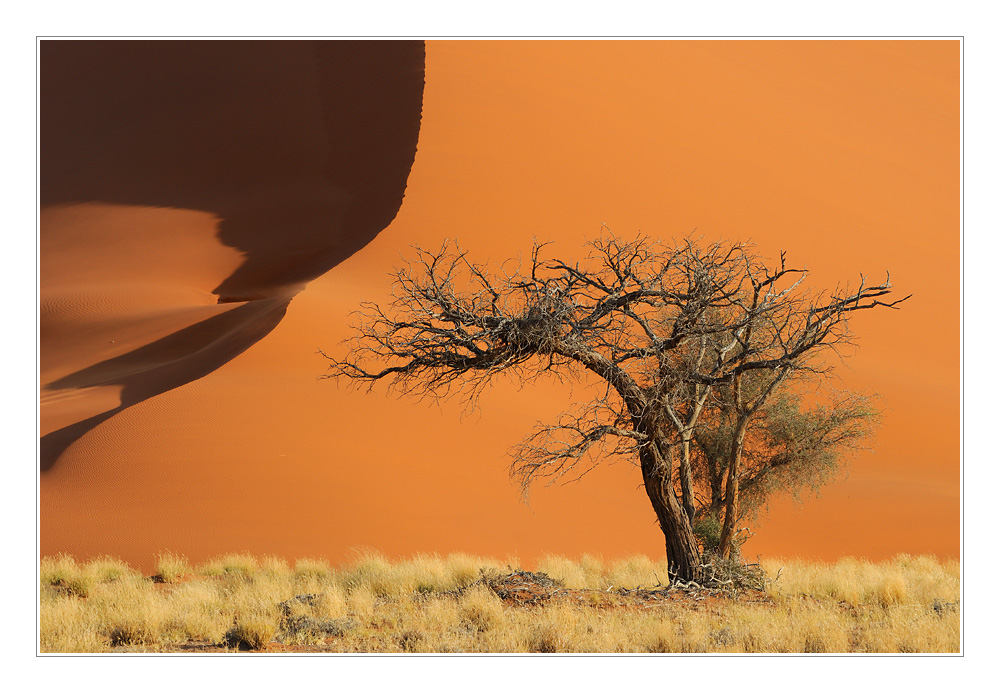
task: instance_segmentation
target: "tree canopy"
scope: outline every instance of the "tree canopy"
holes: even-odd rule
[[[787,267],[784,255],[771,267],[746,243],[705,243],[689,238],[673,245],[643,236],[630,241],[607,233],[589,243],[589,253],[577,262],[548,257],[546,244],[535,243],[525,262],[510,260],[492,269],[474,262],[454,243],[446,242],[438,251],[416,250],[416,258],[396,271],[391,304],[362,303],[356,334],[343,358],[331,357],[329,377],[370,385],[385,380],[399,393],[421,397],[463,396],[472,407],[497,375],[512,376],[525,384],[545,375],[594,378],[604,386],[595,397],[536,430],[515,450],[511,471],[525,490],[538,480],[583,475],[609,451],[632,456],[641,470],[644,487],[662,530],[672,571],[681,579],[697,579],[702,550],[692,528],[699,511],[721,518],[718,552],[725,557],[734,543],[737,520],[782,480],[812,478],[803,468],[818,468],[846,442],[855,440],[849,398],[828,413],[799,413],[786,385],[804,377],[823,378],[830,373],[828,356],[850,343],[849,318],[859,310],[897,307],[889,280],[871,285],[863,275],[856,286],[815,293],[804,289],[805,270]]]

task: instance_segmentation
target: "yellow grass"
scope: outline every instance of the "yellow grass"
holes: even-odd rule
[[[64,555],[43,558],[40,567],[40,652],[175,652],[183,649],[356,652],[525,652],[696,653],[959,652],[961,647],[959,563],[903,554],[883,564],[848,558],[832,564],[766,559],[761,564],[769,579],[766,594],[642,602],[622,590],[655,589],[666,579],[666,564],[643,556],[610,562],[591,555],[575,560],[546,555],[535,567],[570,589],[531,606],[504,602],[488,584],[518,568],[516,559],[497,560],[464,555],[422,555],[394,562],[373,551],[362,551],[349,564],[335,568],[320,559],[300,559],[290,564],[281,558],[226,555],[192,567],[182,556],[160,555],[155,581],[108,557],[82,563]]]
[[[164,582],[170,583],[174,582],[187,573],[191,572],[191,567],[189,566],[186,558],[169,552],[158,555],[155,576]]]

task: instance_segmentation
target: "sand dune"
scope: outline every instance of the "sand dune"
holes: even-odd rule
[[[956,556],[959,548],[959,43],[910,41],[691,41],[427,42],[416,42],[333,42],[42,42],[42,168],[42,411],[41,552],[90,556],[111,553],[148,568],[158,550],[180,551],[196,562],[230,550],[347,560],[352,546],[371,546],[393,556],[456,551],[532,560],[544,553],[658,556],[663,543],[634,469],[625,463],[601,467],[578,484],[537,489],[528,508],[507,476],[507,452],[540,420],[549,420],[588,392],[551,382],[522,390],[503,382],[486,394],[476,415],[449,401],[438,407],[318,382],[327,364],[316,350],[338,351],[360,300],[389,300],[387,275],[412,243],[432,247],[456,236],[480,261],[495,263],[524,252],[535,236],[571,258],[604,221],[615,231],[755,240],[762,254],[809,266],[814,288],[889,269],[900,292],[916,294],[901,311],[854,324],[861,350],[840,369],[844,386],[881,393],[887,410],[874,455],[859,456],[849,478],[802,507],[778,501],[748,551],[829,558],[851,554],[883,559],[901,551]]]
[[[369,242],[398,212],[415,151],[423,85],[422,42],[45,41],[41,59],[41,199],[42,469],[49,469],[76,439],[123,409],[211,373],[269,333],[281,319],[292,297],[305,285]],[[116,392],[120,403],[108,407]]]

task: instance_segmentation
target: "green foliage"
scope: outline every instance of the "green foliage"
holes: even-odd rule
[[[702,517],[696,517],[693,524],[693,531],[700,545],[702,555],[705,560],[716,561],[718,556],[722,537],[722,523],[719,515],[709,514]],[[737,531],[730,541],[730,554],[735,560],[739,560],[741,546],[753,535],[746,531]]]
[[[835,393],[828,402],[807,409],[800,398],[791,393],[784,393],[765,409],[757,446],[764,451],[755,455],[752,449],[743,498],[746,515],[750,516],[766,506],[767,499],[782,492],[801,502],[807,495],[818,495],[820,487],[833,480],[844,470],[852,452],[862,449],[879,419],[871,397],[853,392]]]
[[[721,538],[722,526],[717,515],[712,514],[701,518],[696,518],[693,525],[693,531],[701,546],[702,554],[713,554],[717,552]]]
[[[809,407],[801,394],[789,388],[779,393],[757,413],[746,434],[741,464],[739,522],[752,522],[774,496],[785,494],[800,502],[809,495],[817,495],[822,486],[834,480],[845,470],[852,453],[863,448],[880,420],[874,397],[854,392],[833,393],[826,402]],[[719,397],[695,434],[695,450],[691,460],[696,484],[703,489],[702,495],[715,499],[700,506],[694,532],[706,548],[718,548],[718,537],[713,535],[711,515],[723,515],[726,463],[733,437],[732,414],[724,397]]]

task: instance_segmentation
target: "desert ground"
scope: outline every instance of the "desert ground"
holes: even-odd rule
[[[960,584],[958,562],[902,555],[882,564],[847,558],[832,565],[772,559],[738,573],[718,569],[706,585],[663,583],[667,565],[641,556],[611,562],[589,555],[576,560],[547,555],[533,572],[520,568],[516,558],[499,561],[466,555],[420,556],[393,562],[369,550],[337,570],[319,559],[294,561],[238,555],[221,556],[195,567],[171,553],[158,558],[156,574],[144,576],[120,561],[107,558],[79,564],[67,555],[45,560],[41,566],[41,652],[226,653],[952,653],[960,651]]]

